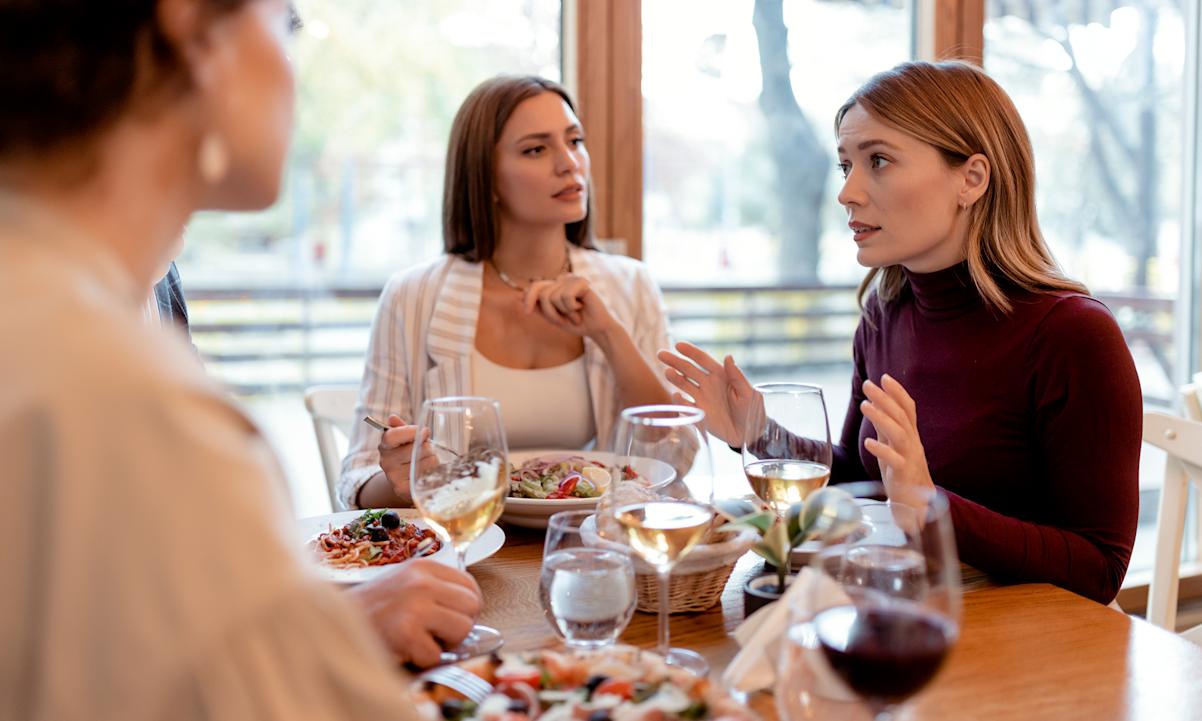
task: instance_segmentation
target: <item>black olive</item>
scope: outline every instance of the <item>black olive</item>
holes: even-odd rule
[[[584,681],[584,689],[589,691],[589,696],[593,696],[593,692],[597,690],[597,686],[599,686],[609,677],[605,677],[605,675],[597,674],[595,675],[590,675],[589,680]]]
[[[589,714],[586,721],[611,721],[611,717],[607,709],[596,709]]]
[[[399,515],[394,511],[387,511],[380,517],[380,524],[386,529],[395,529],[400,527],[401,521]]]
[[[526,700],[511,699],[507,708],[508,712],[527,714],[529,710],[529,704]]]
[[[374,526],[367,529],[371,541],[376,542],[381,542],[389,540],[389,535],[387,530],[383,528]]]
[[[444,700],[441,704],[440,709],[443,718],[449,720],[461,718],[464,714],[464,701],[458,699],[452,698]]]

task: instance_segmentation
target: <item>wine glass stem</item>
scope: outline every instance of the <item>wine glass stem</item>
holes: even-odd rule
[[[670,568],[657,568],[659,605],[658,616],[658,651],[660,655],[666,657],[670,649],[669,640],[669,621]]]
[[[452,544],[456,561],[456,568],[461,571],[466,572],[466,552],[468,544]]]

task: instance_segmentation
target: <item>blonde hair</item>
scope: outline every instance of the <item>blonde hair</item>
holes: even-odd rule
[[[907,62],[871,78],[839,109],[835,121],[836,134],[847,112],[857,104],[870,115],[938,149],[950,167],[961,167],[973,154],[984,154],[991,166],[990,182],[983,196],[969,208],[970,218],[966,249],[967,269],[975,286],[987,305],[1008,314],[1012,306],[998,280],[1003,280],[1029,291],[1059,290],[1088,293],[1085,286],[1064,276],[1048,249],[1037,221],[1033,154],[1025,125],[1006,92],[980,68],[964,62]],[[896,298],[908,283],[900,265],[871,269],[859,286],[858,299],[861,307],[875,280],[878,299],[884,303]]]
[[[510,116],[521,102],[547,92],[555,93],[576,113],[576,107],[566,90],[558,83],[536,76],[496,76],[479,84],[466,98],[454,117],[449,139],[444,180],[442,219],[444,250],[472,262],[484,261],[493,257],[498,239],[498,221],[494,198],[494,149]],[[567,242],[580,247],[593,248],[593,201],[591,177],[588,182],[587,213],[582,220],[565,224]]]

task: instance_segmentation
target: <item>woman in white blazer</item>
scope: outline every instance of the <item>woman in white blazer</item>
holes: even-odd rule
[[[338,492],[347,508],[409,504],[409,466],[416,429],[412,424],[424,399],[452,395],[483,395],[500,400],[510,448],[607,448],[612,442],[614,422],[624,406],[669,402],[670,392],[655,372],[655,352],[668,346],[666,315],[661,293],[642,264],[630,258],[602,254],[593,248],[590,163],[582,128],[566,89],[542,78],[500,76],[481,83],[465,100],[452,125],[445,176],[443,210],[444,256],[394,276],[385,287],[374,323],[356,416],[387,417],[390,431],[355,425]]]

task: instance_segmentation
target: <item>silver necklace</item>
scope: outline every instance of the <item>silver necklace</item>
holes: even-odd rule
[[[565,259],[563,265],[554,277],[546,277],[540,278],[532,277],[528,278],[525,286],[520,285],[499,268],[493,259],[489,258],[488,262],[493,267],[501,281],[507,286],[518,291],[523,292],[534,282],[542,280],[552,280],[564,274],[572,272],[572,267],[569,253],[565,253]]]

